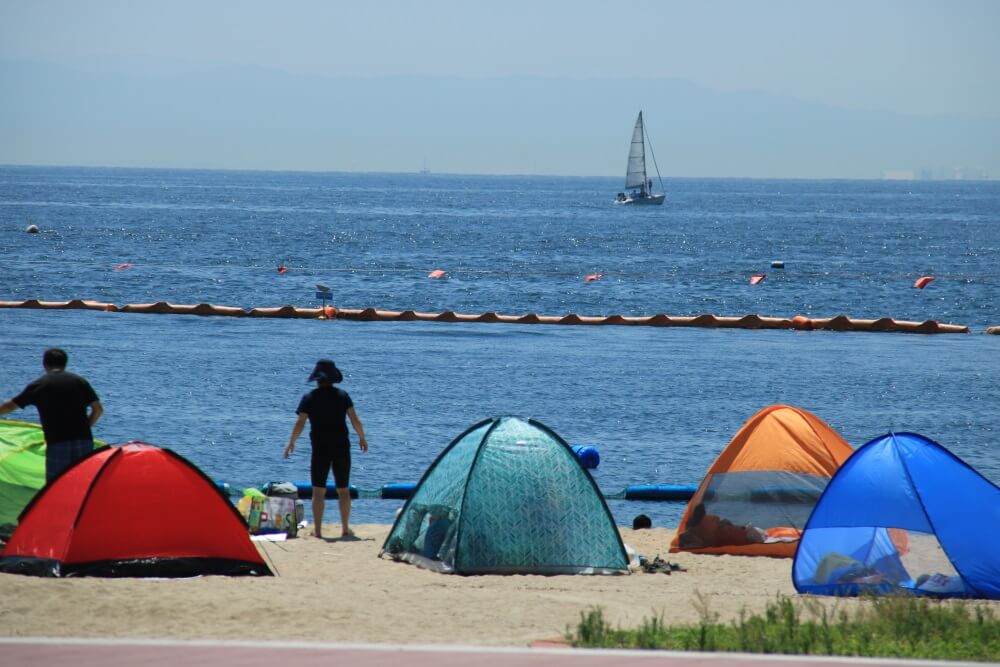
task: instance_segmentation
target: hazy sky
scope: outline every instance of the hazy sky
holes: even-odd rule
[[[947,114],[1000,120],[1000,1],[986,0],[689,1],[508,0],[486,3],[472,0],[350,1],[173,0],[160,2],[96,0],[0,0],[0,60],[42,62],[93,70],[114,68],[131,73],[229,65],[256,65],[292,73],[334,77],[439,76],[478,79],[532,76],[581,80],[624,77],[682,79],[722,92],[757,91],[854,110],[888,111],[925,116]]]
[[[488,3],[463,0],[381,0],[377,2],[306,0],[283,2],[251,0],[214,1],[3,0],[0,22],[0,57],[67,64],[93,57],[167,57],[202,63],[255,64],[296,72],[363,77],[408,74],[484,77],[519,75],[582,78],[629,76],[682,78],[723,90],[758,90],[849,107],[922,113],[957,113],[1000,117],[1000,1],[980,0],[690,1],[508,0]]]

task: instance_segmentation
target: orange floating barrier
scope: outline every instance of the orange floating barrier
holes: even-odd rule
[[[435,269],[428,274],[428,278],[433,279],[439,279],[443,278],[447,275],[447,271],[439,269]]]
[[[922,289],[928,285],[928,284],[936,279],[932,276],[921,276],[914,282],[913,287],[917,289]]]
[[[316,308],[303,308],[290,305],[250,309],[201,303],[196,305],[174,304],[161,301],[143,304],[129,304],[119,307],[114,304],[76,299],[68,301],[40,301],[35,298],[21,301],[0,301],[0,308],[57,309],[90,309],[110,312],[269,318],[338,319],[365,321],[421,321],[531,324],[641,326],[749,329],[783,329],[934,334],[945,333],[969,333],[969,327],[955,324],[945,324],[932,320],[920,322],[896,320],[888,317],[877,319],[853,319],[844,315],[815,319],[799,316],[789,319],[748,314],[741,317],[725,317],[706,313],[695,316],[671,317],[661,313],[643,317],[615,314],[604,316],[584,316],[574,313],[559,316],[541,315],[531,312],[520,315],[504,315],[489,311],[477,314],[463,314],[448,310],[441,312],[394,311],[380,310],[370,307],[363,309],[338,309],[332,306]],[[1000,334],[1000,327],[990,327],[986,333]]]
[[[600,273],[593,273],[595,274],[590,274],[585,277],[583,282],[588,283],[600,280],[604,274]]]
[[[750,285],[756,285],[762,282],[766,278],[766,274],[753,274],[749,282]]]
[[[133,265],[129,263],[119,263],[114,269],[115,272],[117,272],[128,269],[133,268]]]

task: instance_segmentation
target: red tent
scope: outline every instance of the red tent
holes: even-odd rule
[[[233,505],[197,467],[173,451],[139,443],[96,450],[47,485],[23,511],[17,528],[0,555],[0,571],[50,576],[129,576],[172,577],[208,574],[241,575],[272,575],[249,537],[246,524]]]

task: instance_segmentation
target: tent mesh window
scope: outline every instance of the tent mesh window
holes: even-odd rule
[[[713,474],[700,499],[695,498],[692,513],[678,539],[680,548],[699,548],[749,544],[784,538],[772,536],[776,528],[788,528],[795,535],[804,528],[814,505],[829,482],[829,477],[788,471],[743,471]]]
[[[864,526],[852,527],[811,528],[805,535],[794,566],[793,577],[798,588],[804,592],[840,595],[857,595],[864,592],[879,593],[901,592],[962,597],[971,593],[934,534],[901,528]]]

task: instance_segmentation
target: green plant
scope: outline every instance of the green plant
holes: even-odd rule
[[[566,632],[573,645],[583,647],[628,648],[817,655],[848,655],[878,657],[901,657],[927,659],[997,661],[1000,657],[1000,621],[986,604],[931,600],[910,596],[890,596],[865,599],[852,614],[824,604],[813,598],[797,600],[781,595],[767,605],[763,614],[748,614],[744,609],[735,622],[720,624],[718,615],[710,611],[708,598],[699,594],[693,603],[701,618],[693,625],[666,626],[662,614],[645,618],[637,629],[614,628],[605,618],[602,608],[592,608],[583,613],[575,631]]]

